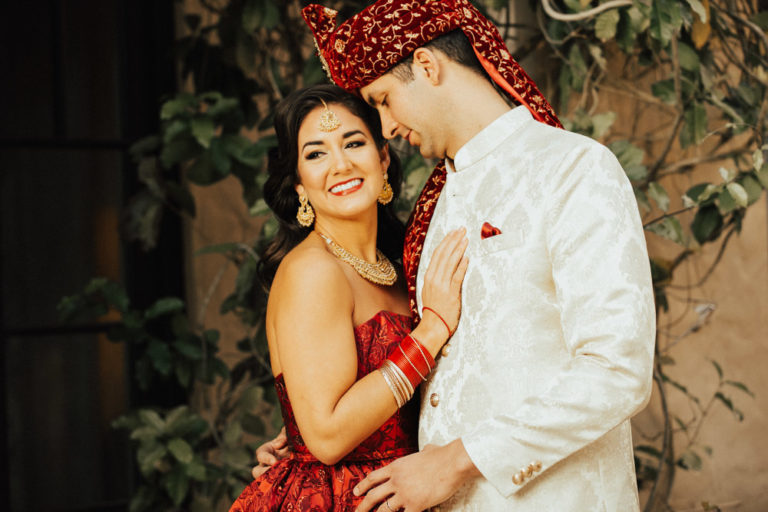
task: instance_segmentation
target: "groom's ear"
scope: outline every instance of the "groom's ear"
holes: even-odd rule
[[[438,85],[441,77],[441,62],[436,53],[428,48],[422,47],[414,51],[413,56],[412,70],[415,76],[420,76],[424,78],[434,85]]]

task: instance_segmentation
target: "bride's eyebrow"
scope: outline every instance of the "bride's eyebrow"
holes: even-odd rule
[[[352,130],[343,134],[344,139],[348,138],[354,135],[358,135],[366,136],[361,130]],[[302,151],[308,146],[322,145],[325,144],[321,141],[307,141],[302,147]]]

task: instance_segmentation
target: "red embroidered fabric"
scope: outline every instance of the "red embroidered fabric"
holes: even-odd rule
[[[497,83],[518,103],[527,107],[535,119],[554,126],[561,126],[552,108],[527,74],[510,54],[497,28],[467,0],[379,0],[337,27],[337,11],[315,4],[305,7],[301,13],[314,35],[319,55],[331,79],[341,87],[354,91],[377,79],[419,47],[452,30],[461,29],[470,41],[481,63],[493,80]]]
[[[282,376],[278,375],[274,382],[280,402],[287,435],[294,451],[292,456],[279,462],[245,489],[230,508],[230,512],[263,512],[280,511],[313,512],[330,511],[339,512],[353,510],[363,498],[352,495],[352,488],[369,473],[391,462],[395,459],[418,450],[417,427],[419,407],[417,400],[411,400],[362,443],[339,462],[331,467],[320,462],[308,451],[298,429]],[[410,317],[382,310],[369,320],[355,328],[358,362],[358,379],[377,369],[412,327]]]
[[[407,286],[411,311],[415,322],[419,321],[418,309],[416,299],[416,279],[423,246],[426,236],[438,199],[446,180],[446,171],[444,161],[441,160],[437,165],[425,184],[419,197],[416,202],[407,224],[404,244],[403,265]]]

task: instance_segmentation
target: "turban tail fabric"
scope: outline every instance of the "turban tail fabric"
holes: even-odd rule
[[[490,22],[467,0],[379,0],[337,27],[337,11],[315,4],[304,7],[302,14],[313,33],[319,56],[331,80],[344,89],[354,92],[374,81],[416,50],[440,36],[457,29],[461,29],[470,42],[480,63],[493,81],[517,103],[525,106],[538,121],[557,127],[562,127],[552,108],[527,74],[511,56],[497,28]],[[423,243],[436,203],[445,180],[445,168],[442,161],[428,180],[416,204],[407,228],[403,261],[412,312],[418,321],[415,295],[415,281]]]

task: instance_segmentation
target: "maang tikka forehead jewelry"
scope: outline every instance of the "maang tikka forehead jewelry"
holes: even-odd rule
[[[336,130],[341,124],[341,122],[335,113],[329,109],[325,101],[320,99],[325,109],[323,113],[321,114],[319,126],[320,130],[324,132],[330,132]]]

